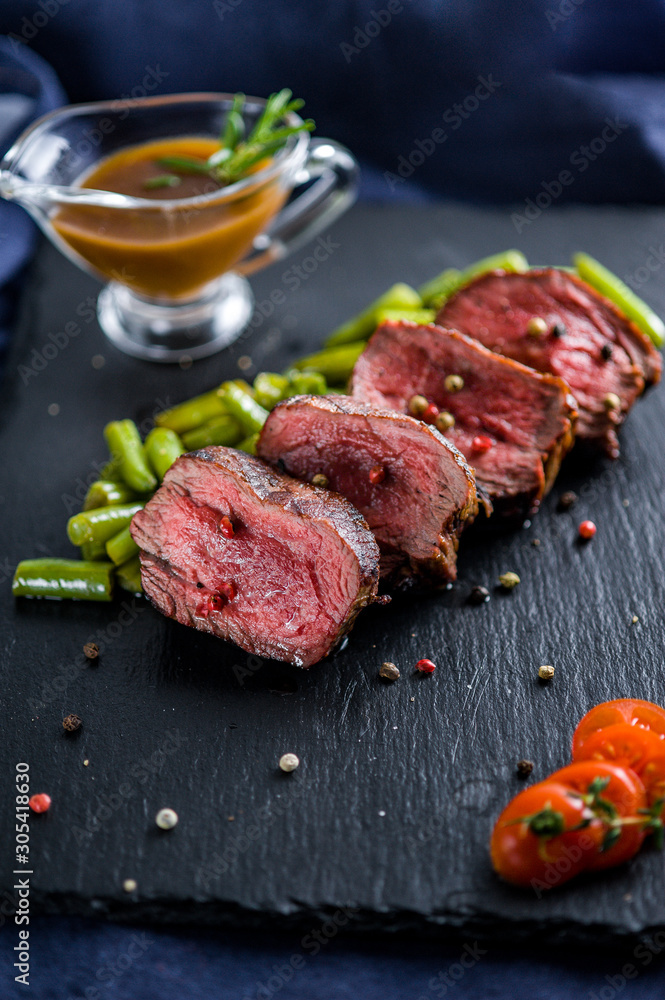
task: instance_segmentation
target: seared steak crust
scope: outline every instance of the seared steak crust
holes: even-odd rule
[[[490,272],[480,276],[452,296],[439,313],[436,323],[457,329],[481,342],[484,346],[542,372],[550,372],[565,380],[577,402],[579,413],[577,436],[591,441],[613,458],[620,452],[616,429],[623,421],[635,401],[648,385],[658,381],[661,373],[661,357],[646,336],[609,301],[576,276],[554,268],[541,268],[522,273]],[[529,323],[535,318],[544,320],[546,332],[529,331]],[[621,405],[615,408],[607,405],[608,397],[617,396]]]
[[[374,599],[378,583],[379,550],[366,522],[346,499],[278,472],[260,460],[231,448],[212,447],[180,457],[167,473],[159,490],[133,520],[130,532],[141,549],[142,581],[146,593],[158,609],[176,621],[230,640],[249,652],[306,667],[326,656],[352,625],[359,610]]]
[[[257,446],[258,455],[308,483],[317,474],[326,476],[329,489],[344,495],[363,514],[374,533],[381,551],[381,575],[392,585],[401,585],[414,575],[426,583],[439,584],[456,578],[456,554],[462,529],[476,517],[478,506],[474,477],[460,452],[432,426],[392,410],[378,409],[347,396],[333,395],[326,397],[302,395],[288,399],[275,407],[266,421]],[[379,482],[371,483],[371,470],[380,469],[384,477]]]
[[[392,408],[406,413],[412,395],[420,395],[455,417],[455,425],[446,432],[446,437],[460,450],[474,470],[477,483],[487,491],[498,514],[517,518],[535,512],[557,473],[562,458],[572,446],[576,412],[566,384],[555,376],[538,374],[531,369],[490,351],[468,336],[433,325],[421,326],[405,321],[384,323],[377,329],[354,367],[351,384],[352,394],[374,406]],[[448,375],[461,376],[464,386],[457,391],[445,384]],[[490,443],[487,451],[477,445]]]

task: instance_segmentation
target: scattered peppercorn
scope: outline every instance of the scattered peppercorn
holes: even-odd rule
[[[439,408],[433,403],[429,403],[426,408],[423,412],[421,418],[425,422],[431,424],[435,423],[436,419],[439,414]]]
[[[45,793],[39,793],[30,797],[28,804],[31,810],[37,813],[47,812],[51,805],[51,799],[49,795]]]
[[[69,732],[77,731],[82,726],[82,720],[78,715],[71,713],[64,718],[62,724],[64,729]]]
[[[179,818],[176,812],[170,808],[163,808],[155,815],[155,822],[158,827],[163,830],[171,830],[177,825]]]
[[[595,523],[589,520],[581,522],[578,529],[579,535],[583,540],[590,540],[596,533],[597,529]]]
[[[578,498],[577,494],[572,491],[565,491],[560,497],[558,501],[558,509],[561,511],[565,511],[569,509],[577,502]]]
[[[438,430],[443,433],[455,426],[455,418],[450,412],[443,410],[445,411],[440,411],[435,421],[435,425]]]
[[[99,655],[99,648],[96,643],[92,642],[86,643],[83,647],[83,652],[86,657],[91,660],[96,659]]]
[[[400,678],[400,671],[394,663],[387,661],[380,666],[379,675],[382,679],[390,681],[395,681]]]
[[[517,773],[520,777],[528,777],[532,773],[534,766],[533,762],[529,760],[523,759],[518,761],[516,769]]]
[[[313,476],[311,481],[312,485],[323,488],[328,488],[329,482],[328,477],[322,473],[318,473]]]
[[[222,535],[228,539],[233,538],[235,533],[233,524],[230,518],[226,515],[224,515],[219,522],[219,530]]]
[[[468,598],[469,603],[475,605],[483,604],[489,602],[490,598],[490,594],[487,588],[483,586],[477,585],[472,588]]]
[[[621,401],[618,395],[610,392],[604,396],[603,401],[604,408],[608,411],[619,410],[621,407]]]
[[[545,335],[548,329],[547,324],[541,317],[532,317],[528,322],[526,330],[528,336],[535,338],[539,338]]]
[[[534,547],[539,547],[541,543],[540,544],[540,539],[534,537],[531,541],[531,545]]]
[[[420,659],[415,665],[415,669],[420,672],[426,674],[431,674],[436,670],[436,666],[431,660],[427,659]]]
[[[611,359],[613,354],[613,345],[610,343],[605,343],[601,348],[601,356],[603,360],[607,361]]]
[[[511,590],[521,583],[520,578],[515,572],[509,571],[499,575],[499,582],[504,589]]]
[[[459,375],[455,374],[447,375],[444,381],[444,386],[447,391],[452,393],[460,391],[464,386],[464,379]]]
[[[420,418],[429,404],[427,399],[423,395],[416,394],[411,397],[408,404],[408,409],[410,414],[415,417]]]
[[[384,481],[386,475],[385,470],[382,466],[377,465],[372,468],[369,473],[369,480],[372,485],[377,485]]]
[[[136,880],[128,878],[124,880],[122,885],[123,889],[126,893],[131,893],[137,890],[137,884]]]
[[[565,325],[557,321],[552,328],[551,334],[555,339],[559,339],[565,336],[567,332]]]
[[[295,770],[299,765],[300,761],[296,754],[289,752],[282,755],[279,761],[279,767],[283,772],[289,773]]]
[[[474,452],[484,453],[490,450],[494,446],[492,441],[487,435],[476,435],[472,441],[472,448]]]
[[[546,681],[550,680],[554,677],[555,669],[552,665],[543,665],[539,667],[538,673],[538,677],[542,680]]]

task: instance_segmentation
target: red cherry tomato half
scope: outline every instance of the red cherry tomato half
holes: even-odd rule
[[[633,857],[640,848],[647,834],[644,824],[646,818],[639,813],[647,807],[647,798],[644,784],[638,776],[630,770],[605,761],[579,761],[555,772],[549,780],[560,782],[579,794],[587,796],[594,781],[610,779],[599,794],[597,805],[588,803],[598,819],[593,821],[603,823],[605,830],[603,838],[604,848],[600,853],[587,855],[587,869],[596,870],[615,866]],[[606,803],[615,810],[618,818],[630,817],[638,822],[614,828],[619,831],[610,847],[605,838],[610,827],[602,820],[611,818],[610,813],[599,803]]]
[[[573,737],[572,754],[573,760],[577,760],[579,752],[585,740],[594,732],[614,724],[625,723],[644,729],[648,729],[665,737],[665,709],[648,701],[633,699],[618,699],[596,705],[580,720]]]
[[[590,734],[583,742],[577,751],[575,760],[605,760],[630,769],[639,774],[650,759],[665,754],[665,738],[652,730],[624,722],[613,724]]]

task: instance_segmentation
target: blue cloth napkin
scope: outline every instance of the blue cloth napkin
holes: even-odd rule
[[[40,57],[26,47],[8,38],[0,37],[0,156],[4,154],[24,127],[39,116],[65,103],[65,93],[51,67]],[[0,200],[0,360],[6,350],[15,313],[20,287],[21,273],[34,252],[36,241],[36,229],[26,212],[19,206]]]

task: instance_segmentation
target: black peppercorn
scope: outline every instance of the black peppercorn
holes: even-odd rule
[[[75,732],[82,726],[82,720],[78,715],[71,713],[64,718],[62,724],[64,729],[68,732]]]
[[[558,322],[552,327],[551,334],[556,340],[565,336],[567,332],[566,328],[563,323]]]
[[[571,508],[578,500],[577,494],[572,491],[565,491],[560,497],[558,503],[558,509],[561,511],[565,511]]]
[[[533,762],[529,760],[523,759],[517,763],[517,774],[521,777],[528,777],[532,773],[534,766]]]
[[[470,604],[477,605],[487,603],[490,599],[490,593],[486,587],[477,585],[472,588],[468,600]]]

